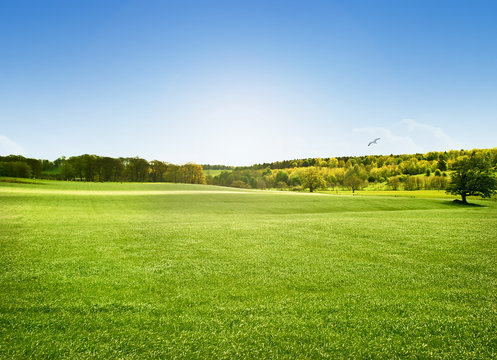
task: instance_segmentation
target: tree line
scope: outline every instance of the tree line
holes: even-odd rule
[[[205,184],[205,176],[201,165],[190,163],[182,165],[177,165],[157,160],[149,161],[138,157],[116,158],[85,154],[68,158],[62,157],[53,161],[28,158],[17,155],[11,155],[4,157],[0,157],[0,176],[27,178],[38,178],[64,180],[95,181],[101,182],[116,181],[149,182],[173,182],[182,183]]]
[[[319,158],[288,160],[271,163],[259,164],[248,167],[237,167],[230,171],[224,171],[216,176],[207,176],[205,181],[209,184],[245,188],[255,188],[259,189],[274,188],[288,189],[297,191],[302,190],[349,189],[354,192],[368,186],[384,189],[399,190],[397,189],[411,190],[430,189],[443,190],[447,189],[454,165],[462,158],[470,156],[485,158],[491,168],[495,169],[497,165],[497,148],[490,149],[454,150],[446,152],[429,152],[425,154],[401,155],[372,155],[355,157]]]
[[[43,165],[44,160],[40,160],[31,158],[26,158],[22,156],[18,155],[10,155],[8,156],[0,156],[0,176],[17,177],[24,178],[37,177],[41,177],[42,173]]]
[[[354,192],[368,186],[379,189],[404,190],[434,189],[443,191],[449,187],[452,174],[456,173],[456,169],[462,158],[473,157],[481,159],[494,171],[497,165],[497,148],[490,149],[454,150],[443,152],[429,152],[425,154],[399,155],[374,155],[351,157],[314,158],[287,160],[244,167],[234,167],[222,165],[201,165],[193,164],[177,165],[157,160],[150,161],[137,157],[116,158],[85,154],[67,158],[61,157],[53,161],[28,158],[16,155],[0,157],[0,176],[107,182],[108,181],[159,182],[169,182],[207,184],[245,188],[262,189],[275,188],[297,190],[348,189]],[[218,176],[204,175],[203,169],[222,170]]]

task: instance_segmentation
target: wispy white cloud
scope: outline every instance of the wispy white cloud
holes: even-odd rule
[[[381,127],[354,128],[352,132],[368,135],[370,138],[377,137],[381,138],[377,145],[371,146],[368,150],[373,153],[390,153],[397,154],[436,151],[453,149],[458,148],[457,144],[443,129],[427,124],[410,119],[404,119],[389,128]],[[365,136],[364,142],[369,141]]]
[[[401,132],[407,130],[409,136],[414,139],[417,145],[423,146],[440,147],[444,148],[457,146],[455,142],[448,134],[444,132],[441,128],[418,122],[414,120],[410,119],[404,119],[396,126],[399,127]]]
[[[3,155],[8,155],[12,154],[19,155],[24,155],[24,151],[21,145],[18,144],[7,137],[2,135],[0,135],[0,154]]]

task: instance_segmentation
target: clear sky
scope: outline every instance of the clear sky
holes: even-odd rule
[[[30,157],[51,159],[87,153],[116,157],[135,156],[178,163],[189,162],[240,165],[308,157],[426,152],[436,150],[486,148],[497,146],[497,1],[458,0],[284,1],[258,0],[202,1],[128,1],[120,0],[28,1],[0,0],[0,155],[16,153]],[[381,138],[376,145],[366,146],[375,137]]]

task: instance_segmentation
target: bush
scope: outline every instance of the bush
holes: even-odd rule
[[[387,183],[388,187],[392,189],[393,190],[398,190],[398,189],[400,185],[400,180],[398,176],[394,176],[389,178]]]
[[[301,185],[302,183],[302,181],[299,175],[297,174],[293,174],[289,179],[289,185],[294,186]]]
[[[412,176],[408,176],[405,181],[404,184],[404,189],[410,191],[414,190],[417,188],[416,177]]]
[[[277,172],[275,179],[275,183],[277,184],[281,182],[285,183],[286,186],[288,184],[289,176],[287,172],[281,170]],[[278,185],[275,186],[278,187]]]
[[[230,186],[232,187],[243,188],[249,188],[248,184],[247,184],[244,182],[240,180],[236,180],[232,182]]]
[[[266,189],[267,187],[267,185],[265,181],[266,180],[260,179],[257,182],[257,188],[260,189]]]

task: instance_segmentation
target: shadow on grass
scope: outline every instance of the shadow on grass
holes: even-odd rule
[[[443,203],[444,205],[457,207],[464,208],[487,207],[485,205],[477,204],[469,202],[465,203],[458,199],[456,199],[454,200],[449,202],[445,202]]]
[[[30,179],[26,179],[8,178],[0,178],[0,182],[12,183],[23,184],[32,184],[41,185],[45,185],[45,184],[38,182],[33,182],[28,180]]]

